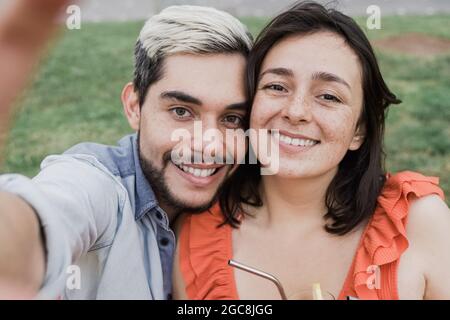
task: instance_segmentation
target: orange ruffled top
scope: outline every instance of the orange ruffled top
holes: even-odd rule
[[[444,199],[443,191],[438,187],[438,178],[424,176],[418,173],[405,171],[393,176],[389,176],[378,199],[378,205],[362,236],[351,266],[338,299],[345,299],[350,296],[360,299],[369,299],[374,300],[381,299],[398,300],[397,275],[397,270],[401,255],[408,247],[408,240],[406,236],[406,226],[411,200],[435,193]],[[228,260],[233,258],[232,241],[232,227],[228,225],[217,228],[223,221],[223,216],[217,204],[212,209],[197,215],[189,215],[182,224],[179,240],[180,255],[179,260],[181,272],[186,286],[187,299],[204,300],[238,300],[233,268],[228,265]],[[367,282],[372,275],[367,269],[372,265],[379,266],[381,275],[380,289],[369,289]]]

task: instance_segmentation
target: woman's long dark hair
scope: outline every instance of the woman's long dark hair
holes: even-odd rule
[[[336,174],[326,192],[326,206],[328,211],[324,218],[326,222],[325,227],[327,232],[340,235],[346,234],[372,215],[376,207],[377,199],[385,181],[383,141],[386,110],[390,104],[397,104],[401,102],[388,88],[380,72],[376,57],[370,44],[364,33],[353,19],[334,9],[328,9],[316,2],[299,2],[273,19],[263,30],[257,38],[249,57],[246,78],[246,88],[249,101],[253,102],[261,66],[266,55],[280,40],[293,35],[306,35],[322,31],[332,32],[342,37],[359,58],[362,68],[363,108],[359,124],[365,128],[364,142],[358,150],[348,152],[340,163]],[[238,215],[245,212],[242,205],[246,204],[259,207],[263,205],[259,187],[261,179],[259,165],[242,164],[228,181],[223,184],[219,197],[219,203],[226,222],[236,228],[239,224]]]

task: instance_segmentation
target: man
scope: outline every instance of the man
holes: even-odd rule
[[[234,164],[174,161],[173,152],[179,148],[186,152],[186,142],[173,141],[172,133],[181,129],[193,136],[195,128],[199,123],[204,131],[211,129],[224,133],[228,129],[242,128],[247,106],[244,91],[244,73],[246,58],[251,46],[251,37],[246,29],[238,20],[223,12],[206,7],[177,6],[168,8],[147,21],[139,36],[135,50],[135,67],[134,80],[123,88],[122,98],[125,114],[130,125],[137,133],[123,138],[117,147],[88,143],[77,145],[61,155],[47,157],[41,165],[41,172],[32,179],[17,175],[0,175],[0,294],[5,293],[1,288],[9,288],[22,295],[33,296],[37,293],[39,298],[96,299],[170,299],[172,262],[175,240],[170,226],[180,212],[202,211],[210,206],[220,185],[234,169]],[[237,159],[241,156],[221,139],[213,139],[214,150],[221,150]],[[192,155],[201,154],[208,142],[200,137],[200,141],[187,140]],[[81,274],[80,283],[76,283],[78,266]],[[66,286],[67,277],[72,275],[71,282]]]

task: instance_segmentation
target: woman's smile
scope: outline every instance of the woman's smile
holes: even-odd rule
[[[310,138],[304,135],[290,132],[282,130],[270,130],[270,133],[274,141],[274,143],[278,143],[280,147],[280,151],[291,153],[303,152],[309,150],[320,143],[320,140]]]

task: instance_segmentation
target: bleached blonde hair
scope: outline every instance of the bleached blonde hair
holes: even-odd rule
[[[248,50],[250,50],[252,43],[251,37],[247,29],[238,19],[227,13],[210,7],[192,6],[171,6],[150,18],[145,24],[139,35],[139,39],[150,58],[161,53],[167,55],[177,53],[210,53],[211,50],[221,50],[228,48],[235,50],[239,50],[243,46]]]
[[[159,80],[162,74],[162,65],[164,58],[177,53],[209,54],[220,53],[241,53],[247,57],[253,42],[252,37],[245,25],[228,13],[209,7],[181,5],[168,7],[147,20],[139,35],[135,50],[135,73],[134,82],[142,106],[148,88],[151,84]]]

